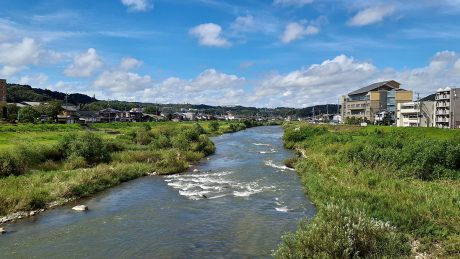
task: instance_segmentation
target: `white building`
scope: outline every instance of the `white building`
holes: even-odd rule
[[[400,103],[397,105],[396,120],[396,125],[399,127],[434,127],[435,123],[434,112],[435,102],[431,101],[424,101],[420,102],[412,102]]]
[[[444,128],[460,128],[460,88],[450,88],[448,87],[444,89],[438,89],[436,96],[436,117],[435,122],[437,127]]]

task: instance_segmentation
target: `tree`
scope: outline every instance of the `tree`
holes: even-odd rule
[[[60,113],[61,109],[61,102],[59,101],[51,101],[46,104],[42,104],[38,106],[35,108],[40,114],[41,115],[46,115],[50,117],[51,118],[56,118],[59,113]]]
[[[19,121],[22,122],[28,122],[33,123],[40,115],[40,113],[32,107],[28,106],[24,107],[19,110]]]

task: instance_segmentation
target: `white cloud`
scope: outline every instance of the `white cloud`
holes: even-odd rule
[[[280,40],[284,43],[288,43],[298,39],[302,39],[304,36],[309,35],[314,35],[318,33],[319,33],[320,29],[316,26],[312,25],[309,25],[305,26],[304,24],[296,22],[292,22],[288,24],[287,24],[283,34]]]
[[[42,55],[43,51],[35,40],[31,38],[25,38],[18,42],[8,42],[0,44],[0,75],[3,77],[9,77],[27,68],[28,65],[33,64],[37,64],[40,60],[40,56]]]
[[[131,57],[126,57],[128,58],[123,58],[120,64],[120,69],[124,71],[129,71],[135,68],[140,67],[143,63],[143,62]]]
[[[103,66],[102,60],[98,55],[94,48],[90,48],[85,52],[81,54],[76,56],[73,63],[64,71],[65,75],[72,77],[87,77],[91,76],[99,69]]]
[[[219,25],[212,23],[205,23],[207,24],[202,24],[197,26],[189,30],[190,35],[197,37],[200,45],[208,46],[223,47],[227,47],[231,46],[231,43],[226,39],[222,37],[221,32],[222,34],[222,29]]]
[[[19,84],[26,85],[30,85],[36,88],[42,88],[46,87],[46,83],[48,82],[48,77],[47,75],[43,73],[39,73],[39,74],[32,75],[28,75],[21,77],[18,81]]]
[[[149,10],[153,8],[153,5],[150,0],[121,0],[121,3],[126,6],[127,6],[129,11],[136,12],[148,11]]]
[[[394,5],[382,5],[378,6],[370,7],[359,12],[352,18],[348,21],[348,25],[351,26],[364,26],[372,24],[383,21],[385,17],[386,17],[394,13],[395,9],[396,9]]]
[[[222,73],[213,69],[208,69],[200,73],[195,79],[183,79],[176,77],[171,77],[164,80],[157,84],[153,87],[144,89],[140,94],[139,98],[145,101],[150,101],[166,103],[188,103],[218,105],[232,105],[244,103],[245,95],[244,87],[247,79],[234,75]]]
[[[287,6],[294,6],[301,7],[307,4],[309,4],[313,2],[313,0],[274,0],[273,3],[274,5]]]
[[[142,62],[133,58],[125,58],[121,60],[120,64],[117,69],[111,70],[107,70],[101,73],[98,77],[93,83],[94,87],[102,89],[106,89],[112,92],[120,94],[130,94],[136,91],[151,87],[153,85],[153,81],[151,77],[147,75],[142,76],[137,73],[131,71],[131,70],[140,66]]]

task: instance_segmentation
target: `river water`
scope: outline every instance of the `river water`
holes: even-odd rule
[[[217,147],[216,153],[197,166],[198,172],[192,171],[178,175],[145,177],[120,185],[93,197],[70,204],[15,223],[4,226],[10,233],[0,236],[0,258],[108,258],[268,258],[281,240],[281,236],[286,232],[295,230],[300,219],[314,214],[315,209],[305,196],[303,188],[295,172],[284,167],[282,161],[294,154],[282,147],[282,127],[258,127],[243,131],[212,138]],[[77,212],[70,209],[77,204],[86,204],[91,209],[87,212]]]

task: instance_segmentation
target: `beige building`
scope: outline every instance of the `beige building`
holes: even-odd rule
[[[7,101],[7,83],[5,79],[0,79],[0,103],[6,103]]]
[[[397,106],[396,119],[396,123],[398,127],[435,127],[435,101],[422,101],[420,102],[416,102],[398,103]]]
[[[396,114],[396,108],[398,103],[411,102],[413,99],[413,95],[412,91],[408,91],[400,88],[400,83],[393,80],[390,81],[378,82],[349,93],[342,97],[342,108],[341,112],[343,120],[346,121],[346,119],[351,117],[360,118],[366,121],[374,122],[375,114],[384,111],[386,111],[394,115]]]
[[[436,112],[435,115],[435,122],[437,127],[444,128],[460,128],[460,88],[450,88],[448,87],[444,89],[438,89],[435,99],[436,102],[435,107]]]

